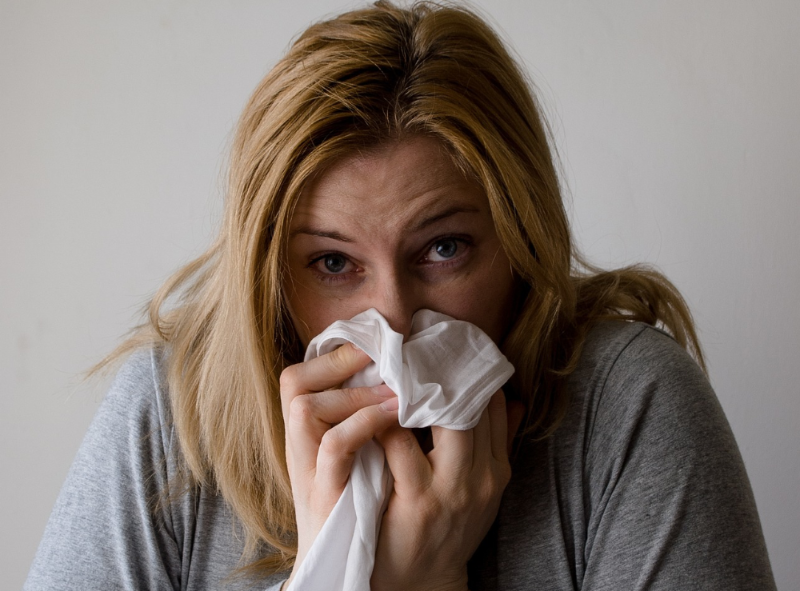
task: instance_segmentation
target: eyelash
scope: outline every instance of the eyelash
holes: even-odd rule
[[[425,250],[425,258],[438,243],[450,240],[457,242],[459,250],[453,258],[440,261],[429,261],[425,264],[431,265],[442,268],[446,268],[454,266],[461,263],[463,257],[473,245],[472,241],[469,237],[461,235],[447,235],[436,238],[432,241]],[[462,252],[463,249],[467,252]]]
[[[339,282],[348,280],[352,271],[338,274],[320,271],[317,267],[318,263],[330,256],[340,256],[345,259],[348,263],[352,264],[348,257],[342,253],[337,251],[330,251],[316,257],[308,264],[308,268],[315,273],[317,279],[324,283],[330,284],[334,284]]]
[[[326,258],[330,256],[342,256],[348,263],[353,264],[347,255],[338,251],[329,251],[314,257],[307,266],[310,269],[317,275],[317,279],[324,283],[333,284],[349,280],[352,271],[337,274],[335,273],[323,272],[317,269],[317,265]],[[438,243],[448,240],[452,240],[458,243],[460,251],[466,247],[466,250],[473,246],[473,241],[469,237],[461,235],[446,235],[438,237],[429,243],[425,250],[425,254],[423,260],[434,247]],[[428,266],[443,269],[449,268],[460,264],[466,253],[458,252],[454,258],[443,261],[434,261],[422,262]]]

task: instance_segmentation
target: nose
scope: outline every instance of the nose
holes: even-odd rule
[[[376,308],[384,317],[394,331],[403,335],[405,342],[410,334],[412,317],[416,311],[424,307],[423,297],[413,279],[395,271],[387,274],[376,284],[372,299],[372,307]]]

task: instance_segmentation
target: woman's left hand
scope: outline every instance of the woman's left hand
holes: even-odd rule
[[[412,589],[416,591],[434,589],[438,591],[467,589],[467,563],[488,531],[496,516],[502,494],[511,476],[509,457],[509,424],[512,436],[521,421],[521,405],[512,407],[507,417],[505,398],[502,391],[497,391],[484,411],[477,426],[471,430],[460,431],[432,427],[433,449],[427,454],[423,453],[412,431],[398,426],[385,431],[378,438],[384,448],[387,461],[394,477],[394,486],[382,522],[371,583],[373,591]]]

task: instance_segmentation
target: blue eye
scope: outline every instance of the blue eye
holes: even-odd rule
[[[335,252],[331,252],[326,254],[322,254],[311,260],[307,266],[314,274],[316,279],[325,283],[336,284],[350,282],[359,269],[345,254]]]
[[[330,254],[325,256],[323,260],[323,264],[325,268],[328,272],[336,274],[341,272],[346,268],[347,260],[343,256],[336,254]]]
[[[452,238],[446,238],[437,241],[432,245],[429,257],[429,260],[435,261],[442,261],[454,258],[458,254],[459,248],[459,240]]]

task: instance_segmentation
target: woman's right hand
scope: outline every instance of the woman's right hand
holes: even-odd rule
[[[353,345],[348,343],[325,355],[287,368],[280,375],[281,398],[285,430],[286,458],[293,493],[298,533],[298,553],[292,573],[284,588],[288,587],[316,537],[346,486],[356,451],[377,435],[397,423],[397,398],[386,385],[347,389],[338,388],[344,381],[362,369],[370,362],[370,357]]]

